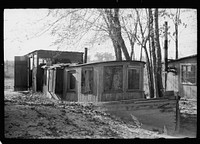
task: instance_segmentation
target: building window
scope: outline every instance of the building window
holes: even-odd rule
[[[71,91],[75,91],[76,85],[76,80],[75,75],[76,73],[74,69],[73,71],[69,71],[68,74],[68,90]]]
[[[188,84],[195,85],[196,83],[196,64],[181,64],[181,83],[184,84]]]
[[[81,84],[81,92],[84,94],[89,93],[87,94],[91,94],[93,91],[93,69],[91,68],[85,68],[83,69],[82,69]]]
[[[44,69],[43,81],[45,86],[47,85],[47,71],[48,70]]]
[[[136,90],[140,89],[140,69],[138,68],[128,68],[128,90]]]
[[[107,92],[112,91],[110,92],[116,91],[118,92],[123,91],[123,66],[105,66],[104,69],[104,91]]]

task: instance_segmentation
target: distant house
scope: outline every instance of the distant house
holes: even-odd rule
[[[181,58],[174,60],[170,60],[168,63],[168,67],[177,69],[176,70],[176,73],[172,72],[168,72],[167,77],[167,79],[166,90],[170,91],[171,90],[177,93],[178,91],[179,96],[189,99],[197,99],[197,54],[195,55],[193,55]],[[164,75],[163,73],[163,80],[165,80]]]
[[[37,91],[42,91],[43,81],[43,74],[44,72],[42,68],[41,70],[41,66],[46,65],[50,65],[58,63],[83,63],[83,53],[81,52],[75,52],[61,51],[41,50],[36,50],[34,51],[29,53],[23,56],[15,56],[15,69],[14,90],[17,91],[23,90],[27,90],[31,87],[34,92]]]

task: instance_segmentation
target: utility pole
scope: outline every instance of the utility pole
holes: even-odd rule
[[[168,36],[167,38],[168,34],[167,35],[168,28],[168,24],[166,20],[165,25],[165,33],[164,48],[164,65],[165,63],[164,67],[165,71],[164,69],[165,73],[165,90],[166,92],[167,84],[167,79],[168,65]]]
[[[178,59],[178,25],[179,21],[180,11],[181,10],[177,9],[175,21],[175,44],[176,48],[175,59]]]

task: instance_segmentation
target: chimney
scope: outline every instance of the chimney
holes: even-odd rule
[[[165,35],[164,48],[164,57],[165,69],[166,73],[168,70],[168,40],[167,33],[168,25],[166,21],[165,22]]]
[[[84,63],[87,63],[87,54],[88,48],[85,48],[84,61]]]

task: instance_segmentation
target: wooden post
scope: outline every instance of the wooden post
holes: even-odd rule
[[[178,134],[179,133],[180,127],[180,115],[179,102],[179,97],[177,94],[176,99],[176,125],[175,130]]]
[[[176,59],[178,59],[178,25],[176,21],[175,26],[175,32],[176,36],[175,40],[176,46]]]

